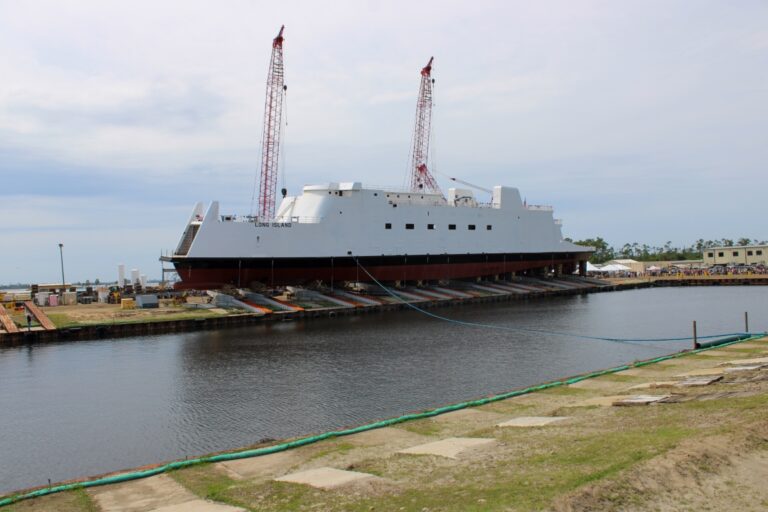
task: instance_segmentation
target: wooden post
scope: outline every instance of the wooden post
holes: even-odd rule
[[[749,323],[748,312],[745,311],[744,314],[745,329],[745,333],[749,333]]]
[[[694,319],[693,324],[693,348],[698,350],[699,346],[697,339],[697,323]]]

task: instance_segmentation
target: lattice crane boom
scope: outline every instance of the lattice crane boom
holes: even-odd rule
[[[431,57],[428,63],[421,71],[421,79],[416,111],[415,124],[413,138],[412,157],[410,169],[410,190],[414,192],[422,192],[443,194],[428,168],[429,149],[431,130],[432,106],[432,94],[434,79],[430,76],[434,57]]]
[[[279,159],[283,101],[286,88],[284,81],[283,50],[283,36],[284,26],[282,26],[278,34],[273,40],[271,57],[267,81],[262,143],[261,171],[259,180],[258,215],[260,219],[269,220],[274,218],[276,190],[279,171],[278,167]]]

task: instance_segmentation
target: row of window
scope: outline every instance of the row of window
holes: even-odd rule
[[[755,251],[757,256],[761,256],[764,252],[761,250],[757,250]],[[747,256],[752,256],[754,255],[752,250],[747,250]],[[739,251],[732,251],[732,255],[735,256],[739,256]],[[714,252],[709,252],[707,257],[714,257]],[[724,252],[718,252],[718,257],[724,257]]]
[[[405,230],[411,230],[415,229],[415,225],[411,223],[405,223]],[[476,230],[476,225],[470,223],[467,227],[468,230]],[[457,227],[456,224],[449,224],[448,227],[449,230],[456,230]],[[432,230],[436,229],[434,224],[427,224],[427,229]],[[385,223],[385,229],[392,229],[392,223]],[[492,230],[492,225],[486,225],[486,230],[488,231]]]

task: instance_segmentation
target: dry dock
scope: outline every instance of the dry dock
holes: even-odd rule
[[[768,493],[763,481],[768,471],[768,424],[764,421],[768,399],[768,337],[698,352],[679,354],[647,364],[632,364],[592,378],[563,380],[544,389],[461,410],[321,441],[274,454],[225,462],[201,464],[139,480],[65,492],[14,504],[3,510],[125,511],[176,510],[223,511],[248,510],[430,510],[765,510]]]

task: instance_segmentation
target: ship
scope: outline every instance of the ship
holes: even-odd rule
[[[490,203],[479,203],[470,189],[450,188],[447,195],[367,188],[358,181],[304,186],[301,195],[284,197],[273,220],[265,221],[253,216],[222,215],[217,200],[206,207],[202,202],[196,203],[176,249],[164,259],[174,265],[182,288],[209,289],[229,285],[238,287],[298,285],[321,282],[334,287],[346,282],[371,282],[371,276],[382,282],[432,282],[476,278],[509,278],[512,274],[563,275],[585,270],[592,248],[577,245],[563,238],[559,219],[555,219],[552,207],[526,204],[516,188],[497,186],[493,188]]]
[[[594,249],[575,244],[563,238],[560,221],[554,218],[552,207],[527,204],[516,188],[501,186],[486,189],[455,178],[451,179],[470,188],[452,187],[444,195],[428,166],[432,109],[432,59],[422,68],[409,170],[410,184],[402,190],[368,186],[356,181],[304,186],[300,195],[289,196],[283,188],[281,202],[276,208],[276,199],[282,107],[285,91],[282,48],[284,26],[272,42],[272,53],[267,82],[257,214],[242,215],[221,214],[218,201],[196,204],[174,251],[160,259],[172,263],[179,278],[178,288],[212,289],[227,286],[255,288],[313,284],[330,286],[375,281],[390,283],[427,283],[466,279],[507,279],[516,274],[557,275],[586,272],[586,262]],[[488,202],[480,202],[471,188],[482,190],[490,196]]]

